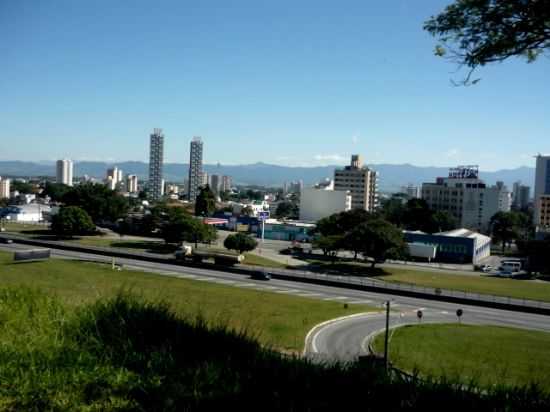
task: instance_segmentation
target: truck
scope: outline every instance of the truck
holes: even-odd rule
[[[208,259],[213,259],[215,264],[219,265],[230,266],[241,263],[244,259],[244,255],[237,255],[226,252],[219,251],[199,250],[194,249],[190,246],[184,245],[176,251],[175,256],[176,260],[185,261],[190,261],[198,263]]]

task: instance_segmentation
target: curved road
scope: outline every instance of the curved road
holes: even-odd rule
[[[546,331],[550,332],[550,316],[539,315],[470,306],[462,306],[457,304],[362,291],[342,288],[275,279],[268,282],[253,280],[247,276],[215,270],[194,268],[177,265],[117,258],[116,262],[128,268],[151,272],[162,275],[224,284],[233,286],[352,304],[363,304],[383,309],[384,301],[391,300],[391,327],[406,323],[417,323],[416,311],[421,309],[424,315],[421,322],[457,322],[456,311],[460,307],[464,312],[462,322],[472,324],[489,324]],[[385,327],[385,313],[377,312],[352,317],[314,328],[307,337],[304,353],[310,358],[329,360],[351,360],[366,353],[367,338]],[[93,254],[51,249],[53,258],[75,259],[110,263],[112,258]],[[0,250],[13,251],[19,249],[29,249],[28,246],[14,244],[0,245]]]

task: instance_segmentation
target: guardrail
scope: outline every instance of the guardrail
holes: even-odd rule
[[[416,298],[462,304],[537,314],[550,315],[550,303],[546,302],[502,296],[482,294],[463,291],[426,287],[409,284],[384,282],[380,280],[350,275],[336,275],[291,269],[263,268],[245,265],[231,266],[224,266],[205,262],[199,263],[188,261],[178,261],[172,256],[161,256],[143,252],[120,251],[102,247],[78,245],[63,242],[38,240],[15,236],[9,236],[14,242],[38,246],[45,246],[56,249],[95,254],[105,256],[139,260],[165,264],[176,264],[184,266],[222,271],[241,274],[249,275],[260,270],[269,272],[273,278],[294,281],[344,288]]]

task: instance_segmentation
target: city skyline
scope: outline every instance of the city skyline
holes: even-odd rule
[[[10,61],[0,82],[5,99],[0,103],[0,160],[53,160],[64,158],[118,162],[130,160],[146,161],[148,156],[145,139],[152,125],[161,125],[170,137],[165,144],[166,162],[186,163],[188,139],[201,134],[210,147],[204,163],[245,164],[260,162],[292,166],[345,165],[350,153],[362,153],[368,163],[413,164],[420,166],[449,166],[457,164],[479,164],[484,171],[535,165],[532,156],[539,152],[549,152],[550,121],[546,109],[550,94],[547,78],[550,62],[546,58],[529,65],[519,60],[487,66],[475,73],[483,80],[473,87],[452,87],[449,79],[461,77],[453,65],[432,55],[436,41],[421,29],[423,21],[442,10],[448,1],[432,0],[416,5],[397,0],[382,4],[351,2],[344,7],[304,1],[298,8],[288,2],[260,6],[251,2],[238,2],[231,8],[165,2],[169,7],[152,8],[144,2],[114,7],[108,3],[36,5],[14,3],[2,5],[0,32],[6,56]],[[159,28],[148,24],[152,19],[164,22]]]

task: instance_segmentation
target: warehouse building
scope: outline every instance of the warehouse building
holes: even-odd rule
[[[462,228],[446,232],[442,232],[434,234],[429,234],[418,231],[404,231],[404,235],[407,242],[414,245],[422,244],[436,247],[434,260],[439,262],[456,263],[471,263],[476,264],[490,256],[491,246],[491,238],[482,234]],[[414,251],[419,248],[414,246],[410,248],[411,257],[426,257],[423,255],[415,256]]]

